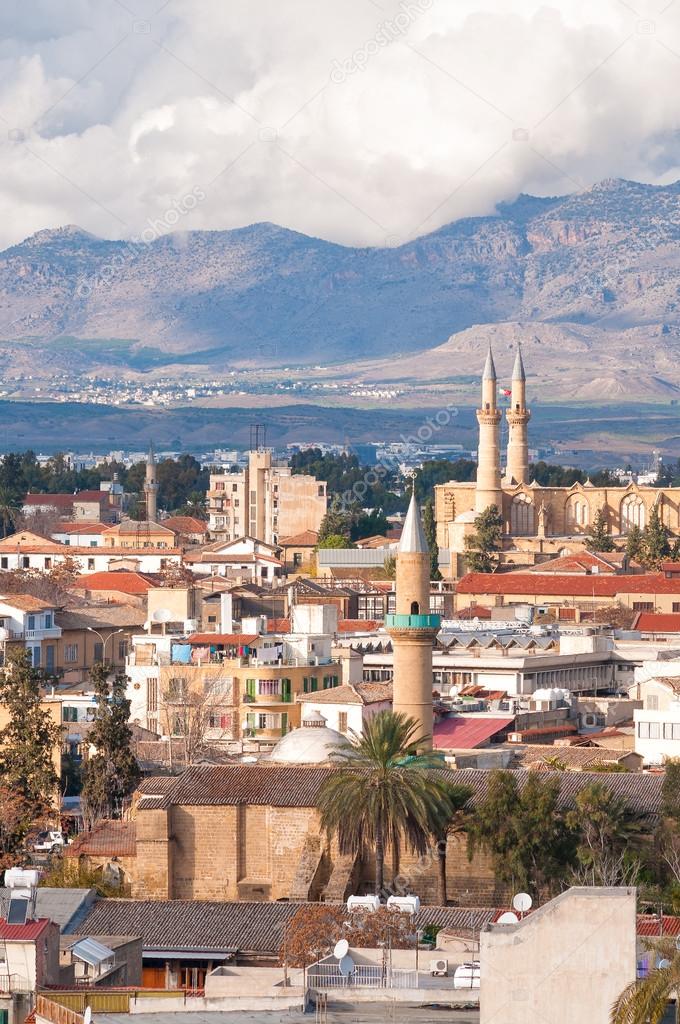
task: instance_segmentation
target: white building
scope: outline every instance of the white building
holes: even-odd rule
[[[0,599],[0,654],[4,664],[7,645],[23,642],[30,655],[32,665],[51,671],[56,667],[56,642],[62,635],[62,629],[55,625],[55,609],[53,605],[31,595],[14,594]]]

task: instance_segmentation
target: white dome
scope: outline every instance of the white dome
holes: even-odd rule
[[[348,740],[340,733],[325,726],[326,718],[316,710],[304,718],[302,726],[287,733],[275,746],[268,757],[270,761],[280,763],[305,764],[319,764],[327,762],[338,746],[347,746]]]

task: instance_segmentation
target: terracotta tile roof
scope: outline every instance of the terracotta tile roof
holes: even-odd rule
[[[7,941],[35,941],[49,925],[50,921],[46,918],[41,918],[34,921],[29,921],[22,925],[10,925],[4,920],[0,919],[0,939]]]
[[[151,533],[167,534],[174,532],[163,524],[149,521],[125,520],[117,524],[108,527],[105,532],[112,535],[146,534]]]
[[[345,619],[341,619],[338,623],[337,633],[363,632],[376,632],[382,625],[382,620]]]
[[[461,579],[457,586],[457,594],[485,594],[584,597],[607,597],[614,598],[619,594],[680,594],[680,578],[667,578],[661,573],[632,574],[628,575],[593,575],[583,576],[563,574],[542,574],[530,572],[513,572],[509,573],[469,573]]]
[[[25,594],[11,594],[0,597],[0,601],[10,606],[26,612],[39,612],[55,608],[55,602],[48,602],[34,596]]]
[[[58,524],[54,531],[55,534],[80,534],[93,535],[102,534],[109,528],[110,524],[82,522],[81,523],[64,522]]]
[[[93,490],[84,490],[73,495],[73,501],[88,502],[109,503],[109,492]]]
[[[434,725],[433,736],[433,744],[436,749],[473,749],[481,745],[498,733],[511,727],[514,723],[514,717],[490,718],[479,716],[452,716],[443,719]]]
[[[254,644],[259,638],[258,634],[233,634],[211,633],[194,633],[187,638],[186,642],[192,644],[226,646],[244,646]]]
[[[90,832],[83,832],[71,843],[66,845],[64,849],[64,855],[68,857],[77,857],[81,855],[96,856],[120,856],[131,857],[136,855],[136,826],[134,821],[109,820],[98,823]]]
[[[680,633],[680,614],[676,613],[663,613],[639,612],[633,622],[631,628],[642,632],[663,633]]]
[[[190,768],[158,796],[143,793],[138,806],[140,810],[173,805],[209,806],[249,804],[288,807],[315,807],[321,783],[336,769],[329,767],[278,764],[274,765],[262,761],[256,764],[199,765]],[[549,773],[545,777],[556,776],[560,782],[560,806],[571,806],[576,793],[596,778],[616,794],[626,799],[632,809],[655,815],[660,810],[663,774],[635,773],[593,775],[587,772]],[[472,789],[471,807],[484,798],[489,777],[489,772],[475,769],[446,771],[446,776],[454,783],[468,786]],[[513,773],[521,786],[529,773],[520,769]]]
[[[619,748],[566,746],[532,744],[527,747],[517,751],[515,755],[515,761],[523,767],[527,767],[538,762],[546,763],[549,759],[557,759],[570,768],[585,768],[593,765],[607,763],[618,763],[635,752]]]
[[[553,735],[557,736],[570,735],[575,735],[578,731],[575,724],[567,724],[563,725],[559,725],[539,727],[515,730],[512,734],[519,738],[513,742],[522,742],[522,738],[529,739],[535,736],[546,736]]]
[[[609,562],[602,556],[587,552],[581,552],[555,558],[531,567],[528,571],[534,573],[554,573],[583,574],[595,570],[601,573],[610,574],[616,572],[616,567]]]
[[[298,694],[296,698],[297,703],[324,704],[344,704],[367,705],[392,700],[392,682],[384,683],[367,683],[343,684],[329,689],[311,693]]]
[[[203,534],[207,533],[208,525],[206,522],[191,516],[172,516],[162,521],[162,525],[166,527],[174,532],[182,534]]]
[[[73,494],[65,494],[29,493],[23,498],[23,506],[34,506],[38,507],[49,506],[62,510],[72,510],[74,500],[76,496]]]
[[[156,586],[158,581],[150,575],[123,569],[118,570],[95,572],[89,575],[78,577],[73,586],[89,590],[115,591],[128,594],[146,594],[150,588]]]
[[[285,925],[304,904],[293,902],[223,902],[180,900],[161,901],[121,899],[100,900],[79,927],[79,933],[103,936],[116,934],[141,935],[145,950],[209,951],[277,954],[281,946]],[[427,906],[416,915],[416,928],[432,924],[452,932],[469,931],[471,927],[477,932],[499,913],[493,909],[483,909]]]
[[[316,545],[318,541],[318,532],[311,530],[307,530],[298,534],[280,538],[279,545],[283,547],[312,547]]]

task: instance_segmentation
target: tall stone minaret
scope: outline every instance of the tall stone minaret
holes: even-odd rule
[[[478,514],[489,506],[494,504],[502,514],[502,499],[499,436],[499,427],[501,413],[497,405],[497,379],[491,346],[489,347],[482,380],[482,403],[476,414],[479,425],[478,465],[477,470],[475,509]]]
[[[432,749],[433,713],[433,676],[432,665],[433,643],[440,626],[440,616],[430,614],[430,555],[415,494],[412,494],[396,558],[396,614],[386,616],[385,625],[393,643],[393,709],[418,721],[418,736],[425,737],[422,749]]]
[[[506,473],[508,482],[523,484],[529,482],[528,439],[527,425],[530,418],[530,412],[526,406],[526,379],[520,345],[518,345],[512,376],[511,391],[511,405],[506,414],[509,428],[507,454],[507,468]]]
[[[144,489],[146,505],[146,518],[147,522],[157,522],[157,500],[158,486],[156,474],[156,462],[152,443],[150,443],[149,450],[147,456]]]

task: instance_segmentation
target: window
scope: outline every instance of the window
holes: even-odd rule
[[[258,681],[258,694],[268,696],[280,695],[280,681],[277,679],[262,679]]]
[[[256,679],[246,679],[246,695],[252,698],[254,698],[256,694]]]
[[[529,496],[520,492],[513,500],[511,508],[511,533],[516,536],[531,536],[535,534],[534,517],[534,507]]]
[[[420,611],[419,607],[419,603],[416,601],[412,601],[410,607],[410,615],[419,615]]]
[[[292,562],[294,569],[302,565],[303,558],[302,553],[298,552],[293,553],[293,558]]]
[[[30,560],[28,556],[22,556],[21,559],[21,564],[23,568],[29,568],[30,566]]]
[[[95,567],[95,559],[93,558],[88,558],[87,561],[87,566],[88,570],[94,571]]]
[[[589,526],[589,506],[585,499],[580,495],[574,495],[567,501],[566,514],[567,524],[568,528],[577,529]]]
[[[35,630],[36,626],[35,624],[36,622],[35,615],[28,615],[27,620],[27,630]]]
[[[187,680],[180,677],[173,677],[169,679],[167,694],[168,700],[173,701],[185,700],[187,696]]]
[[[338,719],[338,731],[342,733],[346,733],[348,726],[348,719],[347,712],[339,712]]]
[[[374,596],[375,595],[359,596],[357,610],[358,618],[363,619],[382,619],[384,607],[383,599],[382,595]]]
[[[97,640],[94,644],[94,651],[93,656],[95,662],[103,662],[103,643]]]
[[[52,613],[46,613],[45,616],[45,628],[47,629],[51,629],[53,625],[52,617]]]
[[[48,556],[47,555],[44,559],[44,568],[47,569],[51,569],[52,567],[52,558]]]
[[[632,608],[633,611],[644,612],[653,612],[654,608],[653,602],[637,601],[636,603],[634,600]]]
[[[214,729],[226,730],[231,728],[231,717],[229,714],[218,712],[211,712],[209,716],[209,728]]]
[[[663,739],[680,740],[680,723],[663,723]]]
[[[1,557],[0,558],[0,568],[5,569],[9,568],[8,567],[8,558],[7,556],[3,556]]]
[[[644,529],[646,522],[646,510],[642,500],[638,495],[630,494],[622,500],[620,508],[621,524],[621,533],[628,533],[633,526],[637,526],[641,529]]]
[[[680,602],[673,602],[672,605],[672,612],[675,613],[680,613]]]
[[[128,643],[127,639],[123,639],[118,641],[118,657],[119,661],[123,661],[127,658],[128,654]]]
[[[63,722],[78,722],[78,713],[76,707],[63,706]]]
[[[638,734],[639,738],[654,739],[660,739],[660,723],[656,722],[640,722],[638,725]]]
[[[646,709],[651,710],[657,711],[659,707],[659,700],[658,695],[649,695],[647,698],[645,703]]]
[[[78,649],[78,643],[71,643],[69,644],[65,644],[64,649],[64,658],[65,662],[74,662],[78,661],[79,654]]]
[[[147,710],[150,715],[158,711],[158,681],[157,677],[147,677],[146,681],[147,687]]]

